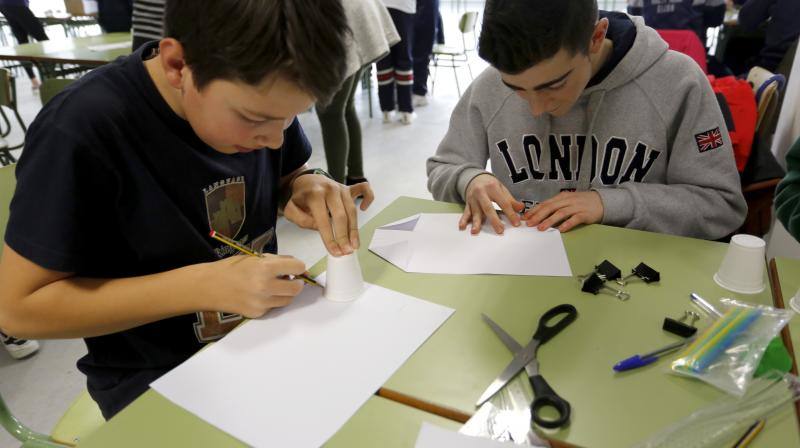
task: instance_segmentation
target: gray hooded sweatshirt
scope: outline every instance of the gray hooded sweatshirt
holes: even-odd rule
[[[556,117],[545,114],[537,118],[531,114],[528,104],[502,83],[500,73],[494,68],[487,69],[472,83],[452,113],[449,130],[434,156],[427,161],[428,187],[436,200],[464,203],[466,187],[473,178],[486,172],[486,161],[490,160],[491,171],[509,190],[514,197],[529,206],[567,190],[596,190],[602,199],[604,209],[603,224],[709,239],[718,239],[734,231],[743,223],[747,208],[742,194],[731,143],[718,103],[707,79],[696,63],[687,56],[670,50],[657,33],[637,17],[632,17],[636,30],[636,38],[628,53],[601,82],[586,89],[566,116]]]

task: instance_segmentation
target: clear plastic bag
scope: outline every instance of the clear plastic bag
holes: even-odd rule
[[[489,401],[483,404],[479,409],[459,431],[459,433],[472,436],[482,437],[504,442],[513,442],[518,445],[546,448],[550,448],[550,444],[538,436],[532,428],[530,406],[533,400],[533,394],[525,375],[519,375]]]
[[[744,398],[725,397],[712,405],[697,411],[663,429],[646,440],[635,445],[634,448],[700,448],[728,446],[739,438],[756,420],[763,419],[778,412],[794,412],[793,406],[788,405],[800,398],[800,391],[797,378],[792,375],[775,372],[755,380]]]
[[[790,311],[728,299],[722,299],[724,314],[692,341],[670,365],[671,372],[697,378],[736,396],[744,396],[764,353],[770,342],[790,320],[794,313]]]

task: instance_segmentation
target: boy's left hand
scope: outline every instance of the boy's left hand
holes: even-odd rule
[[[529,227],[536,226],[541,231],[557,226],[560,232],[567,232],[579,224],[589,224],[601,222],[604,214],[604,209],[601,197],[596,191],[587,191],[585,192],[562,192],[555,196],[538,204],[524,214],[523,218]]]
[[[284,209],[284,217],[301,227],[318,231],[328,252],[335,256],[350,254],[360,246],[356,207],[354,201],[356,197],[363,196],[360,210],[366,210],[375,198],[369,183],[362,183],[347,187],[321,175],[313,174],[305,174],[293,180],[291,196]]]

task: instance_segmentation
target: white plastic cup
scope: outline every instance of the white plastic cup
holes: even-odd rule
[[[325,292],[325,297],[329,300],[339,302],[347,302],[357,299],[362,293],[365,287],[359,261],[356,253],[351,254],[338,257],[328,255],[327,262],[327,268]]]
[[[714,276],[715,282],[724,288],[734,292],[746,294],[754,294],[762,292],[766,286],[764,281],[765,259],[765,250],[766,244],[764,240],[755,236],[743,234],[733,236],[718,271]]]
[[[790,300],[789,304],[790,304],[791,309],[797,313],[800,313],[800,288],[796,293]]]

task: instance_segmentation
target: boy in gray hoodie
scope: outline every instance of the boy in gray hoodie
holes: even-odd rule
[[[731,144],[719,106],[704,73],[688,56],[669,50],[666,43],[640,19],[620,13],[598,13],[596,0],[487,0],[478,54],[493,65],[475,80],[453,111],[449,129],[436,154],[427,161],[428,187],[436,200],[466,203],[459,227],[478,233],[485,220],[500,234],[504,227],[491,203],[497,203],[515,227],[525,222],[542,230],[554,226],[564,233],[579,224],[599,223],[715,240],[731,233],[742,223],[747,209],[742,195]],[[487,160],[491,161],[491,173],[486,170]]]

